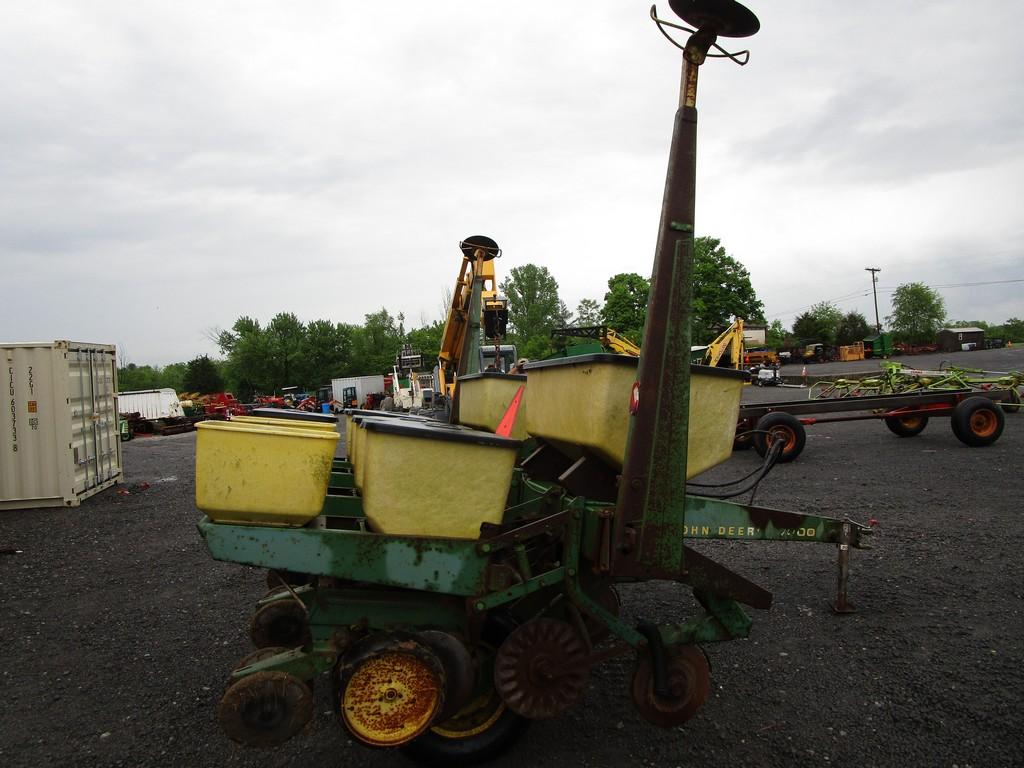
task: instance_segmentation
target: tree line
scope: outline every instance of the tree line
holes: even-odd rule
[[[404,316],[382,309],[364,316],[363,324],[338,323],[323,318],[304,323],[293,313],[280,312],[265,323],[248,316],[240,317],[229,329],[210,334],[224,357],[216,361],[204,356],[162,367],[127,365],[119,369],[119,387],[122,391],[166,387],[182,392],[213,392],[227,390],[246,402],[257,394],[272,394],[289,385],[309,390],[329,384],[332,378],[390,372],[398,349],[407,344],[429,364],[438,353],[444,326],[444,319],[408,329]],[[559,296],[559,284],[545,266],[529,264],[512,268],[498,290],[508,298],[509,342],[516,344],[520,357],[540,359],[554,351],[550,332],[557,327],[605,325],[639,345],[643,338],[650,279],[636,273],[620,273],[609,278],[603,298],[583,298],[572,311]],[[745,266],[728,254],[717,238],[701,237],[695,240],[692,316],[692,343],[708,343],[737,315],[750,323],[765,323],[763,305],[757,297]],[[943,297],[924,284],[911,282],[896,289],[886,324],[899,342],[932,343],[942,325],[976,325],[1005,340],[1024,341],[1024,321],[1012,317],[999,327],[979,321],[947,321]],[[813,341],[839,346],[860,341],[874,332],[874,327],[860,312],[841,312],[833,303],[823,300],[797,316],[789,330],[776,318],[766,330],[767,345],[777,350]]]
[[[912,282],[898,286],[893,295],[891,313],[885,317],[883,331],[892,333],[895,341],[913,344],[929,344],[935,342],[939,330],[944,327],[978,327],[984,329],[987,337],[1017,342],[1024,341],[1024,320],[1009,317],[1001,326],[977,320],[959,321],[948,318],[943,297],[935,290],[920,282]],[[768,345],[777,349],[812,341],[832,345],[848,345],[874,334],[877,329],[859,312],[854,311],[843,314],[832,302],[824,301],[816,304],[796,317],[791,331],[786,331],[778,319],[768,328],[767,339]]]
[[[224,358],[216,361],[204,356],[160,368],[130,364],[119,369],[119,388],[123,391],[164,387],[187,392],[231,391],[245,402],[257,394],[271,394],[288,385],[312,390],[336,378],[389,372],[399,349],[406,344],[431,362],[439,350],[445,320],[407,329],[404,316],[384,309],[365,315],[363,324],[337,323],[323,318],[304,323],[293,313],[279,313],[265,323],[248,316],[239,317],[230,329],[214,331],[211,335]],[[606,325],[639,345],[642,339],[650,280],[638,273],[620,273],[609,278],[603,300],[585,298],[571,311],[559,296],[559,284],[546,267],[530,264],[513,268],[498,287],[509,303],[509,343],[515,343],[520,356],[538,360],[552,352],[551,330],[572,325]],[[763,304],[758,300],[745,267],[726,252],[717,238],[703,237],[695,240],[693,319],[693,343],[710,340],[718,327],[729,323],[733,314],[763,323]]]

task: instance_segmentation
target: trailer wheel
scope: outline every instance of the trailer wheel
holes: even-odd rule
[[[1005,417],[1001,408],[992,401],[986,398],[976,396],[967,398],[955,407],[951,416],[951,426],[954,433],[959,440],[969,446],[980,447],[991,445],[1000,437],[1005,424]]]
[[[917,415],[915,416],[893,416],[885,418],[885,423],[889,430],[900,437],[913,437],[919,434],[924,430],[928,423],[928,416]]]
[[[781,463],[789,462],[797,458],[805,447],[806,439],[806,432],[800,421],[790,414],[782,412],[774,412],[765,415],[757,423],[756,430],[753,440],[755,449],[760,456],[764,457],[773,443],[780,440],[783,444],[783,449],[777,461]]]

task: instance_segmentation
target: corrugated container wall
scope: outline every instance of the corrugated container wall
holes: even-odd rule
[[[124,392],[118,393],[118,409],[121,414],[139,413],[142,419],[153,420],[184,417],[184,412],[175,390],[171,388],[156,389]]]
[[[57,341],[44,343],[0,344],[0,358],[3,362],[3,408],[0,414],[0,510],[52,506],[77,506],[80,501],[116,483],[122,474],[122,458],[115,393],[117,389],[116,351],[113,345]]]

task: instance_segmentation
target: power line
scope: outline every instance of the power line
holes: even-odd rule
[[[772,313],[773,317],[780,319],[788,316],[795,315],[807,310],[820,303],[839,303],[865,297],[872,293],[865,290],[844,295],[839,297],[827,299],[795,309],[779,313]],[[932,285],[925,286],[932,289],[942,289],[1018,283],[1024,282],[1024,278],[1016,278],[1014,279],[948,284]],[[878,286],[877,291],[890,293],[895,292],[899,286]]]

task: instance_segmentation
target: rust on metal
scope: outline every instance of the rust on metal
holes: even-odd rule
[[[656,695],[653,668],[649,653],[640,652],[631,690],[634,702],[642,717],[653,724],[667,728],[681,725],[693,717],[706,700],[710,690],[710,669],[706,658],[700,649],[693,645],[683,645],[672,649],[667,655],[667,673],[670,695],[666,697]]]
[[[296,677],[284,672],[258,672],[234,682],[221,699],[217,712],[218,722],[227,736],[237,743],[257,747],[272,747],[280,745],[302,730],[313,715],[313,696],[308,686]]]
[[[408,742],[420,735],[428,728],[440,711],[443,703],[442,682],[435,667],[417,653],[419,645],[407,643],[397,643],[388,651],[374,654],[357,665],[348,677],[341,698],[341,716],[346,726],[359,740],[374,746],[397,746]]]
[[[552,618],[539,618],[525,623],[512,632],[501,645],[495,659],[494,670],[495,687],[507,706],[516,713],[531,719],[549,718],[562,714],[574,705],[582,695],[589,675],[589,664],[579,663],[587,658],[585,646],[571,625],[564,621]]]

